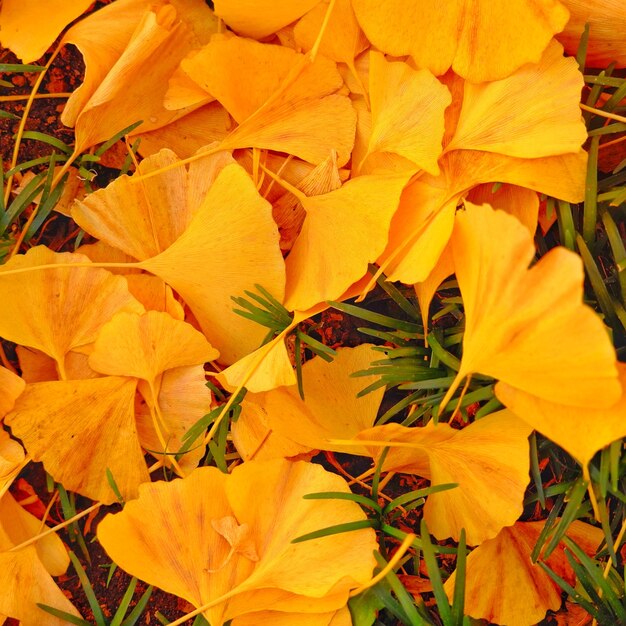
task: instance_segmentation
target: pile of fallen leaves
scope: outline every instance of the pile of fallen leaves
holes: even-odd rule
[[[89,498],[95,505],[62,523],[67,526],[97,507],[109,507],[97,526],[97,541],[121,569],[192,604],[196,624],[335,626],[385,624],[470,624],[469,617],[502,624],[532,625],[562,606],[565,592],[593,615],[624,614],[624,588],[619,589],[624,516],[619,493],[622,439],[626,434],[626,369],[623,337],[609,322],[624,323],[626,313],[617,296],[597,297],[601,314],[583,302],[586,256],[595,244],[597,179],[588,178],[587,130],[579,102],[585,85],[581,68],[626,66],[626,17],[609,14],[609,1],[545,0],[457,0],[446,4],[408,0],[215,0],[213,9],[203,0],[115,0],[81,18],[91,1],[27,3],[5,0],[0,7],[0,41],[25,64],[37,61],[65,29],[40,77],[66,45],[76,46],[85,62],[84,82],[68,98],[60,119],[76,133],[73,145],[49,142],[58,152],[45,172],[9,162],[0,215],[5,261],[0,267],[0,336],[16,353],[0,371],[0,614],[28,625],[87,624],[53,580],[67,570],[70,558],[62,540],[16,501],[10,486],[30,462],[41,462],[56,489]],[[318,315],[332,306],[374,323],[358,347],[328,346],[316,332]],[[70,252],[32,243],[31,236],[53,210],[71,218],[81,231]],[[88,170],[112,144],[124,146],[115,180],[97,190]],[[564,231],[567,211],[581,220],[583,236],[535,246],[535,232]],[[583,107],[601,114],[626,129],[619,107],[625,88]],[[396,317],[352,305],[380,293],[402,310]],[[623,250],[624,225],[617,217],[616,235],[606,226],[612,249]],[[599,585],[579,582],[589,562]],[[355,457],[365,457],[364,473],[350,476]],[[626,270],[626,250],[615,271]],[[596,176],[597,142],[590,169]],[[396,474],[420,477],[398,482]]]

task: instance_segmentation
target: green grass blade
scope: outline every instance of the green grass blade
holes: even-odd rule
[[[467,556],[465,529],[462,528],[458,548],[458,554],[456,564],[456,574],[455,581],[452,604],[452,623],[456,626],[462,626],[464,619],[464,606],[466,578],[466,560]]]
[[[378,524],[377,520],[358,520],[358,521],[339,524],[335,525],[309,533],[300,536],[292,540],[291,543],[299,543],[319,538],[353,531],[368,528],[377,528]]]
[[[570,596],[572,600],[578,604],[594,618],[598,620],[599,614],[595,607],[583,596],[579,593],[568,583],[543,562],[539,560],[538,564],[554,582]]]
[[[386,580],[399,602],[402,608],[409,626],[422,626],[427,624],[420,615],[417,610],[414,601],[400,581],[395,572],[391,571],[387,574]],[[381,554],[375,553],[375,557],[380,567],[383,568],[388,564]]]
[[[41,72],[47,69],[43,66],[32,64],[20,64],[4,63],[0,63],[0,72],[16,72],[20,73],[27,72]]]
[[[450,606],[443,585],[433,546],[431,542],[426,522],[422,519],[420,525],[420,534],[422,542],[422,549],[427,570],[441,619],[445,626],[453,626],[451,607]]]
[[[77,626],[92,626],[88,621],[66,612],[47,605],[41,603],[37,603],[37,606],[44,611],[56,617],[66,621]]]
[[[357,503],[374,510],[378,513],[382,513],[382,509],[378,503],[368,497],[358,494],[339,492],[320,492],[316,493],[305,494],[302,499],[309,500],[349,500]]]
[[[76,555],[71,551],[68,552],[71,561],[78,576],[82,587],[91,609],[97,626],[107,626],[105,617],[96,597],[92,586],[86,573]]]
[[[432,494],[452,489],[458,487],[458,483],[445,483],[424,488],[412,491],[401,495],[392,500],[384,507],[383,512],[385,515],[391,512],[395,508],[401,506],[418,499],[427,497]]]
[[[149,601],[152,594],[153,588],[152,586],[149,586],[142,595],[133,609],[129,615],[121,624],[121,626],[134,626],[142,616],[145,609]]]
[[[593,290],[596,296],[599,305],[608,323],[614,331],[622,333],[625,330],[618,318],[614,309],[611,297],[606,287],[593,257],[590,251],[582,237],[579,234],[576,239],[577,245]]]
[[[559,545],[571,523],[580,516],[580,508],[587,489],[586,481],[581,478],[576,482],[568,493],[568,502],[559,521],[556,526],[543,554],[543,559],[548,559],[555,548]]]
[[[73,150],[74,149],[55,137],[36,131],[25,131],[22,136],[23,139],[33,140],[42,142],[56,148],[68,156],[72,154]]]
[[[591,139],[588,154],[588,164],[586,177],[585,194],[583,217],[583,238],[588,246],[593,247],[595,243],[595,233],[597,218],[597,204],[598,182],[597,178],[598,164],[598,154],[600,137],[596,136]]]
[[[143,119],[128,126],[117,133],[107,141],[100,146],[94,153],[96,156],[100,156],[116,143],[118,141],[126,135],[130,133],[139,126],[143,123]]]
[[[529,438],[530,448],[530,458],[531,474],[537,493],[537,497],[542,509],[546,509],[546,502],[543,487],[543,483],[539,466],[539,462],[538,453],[536,433],[534,431]]]
[[[122,495],[111,471],[107,466],[106,471],[107,482],[113,491],[119,503],[123,505],[125,501]]]
[[[398,330],[403,330],[410,333],[418,333],[422,330],[420,325],[369,311],[360,307],[344,303],[329,301],[328,305],[352,316],[377,324]]]
[[[127,611],[134,594],[137,583],[137,578],[133,577],[130,581],[117,609],[109,626],[120,626]]]

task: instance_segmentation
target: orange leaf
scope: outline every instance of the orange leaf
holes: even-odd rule
[[[382,387],[361,397],[357,397],[358,392],[376,380],[374,376],[360,377],[351,377],[352,373],[366,369],[377,354],[368,343],[354,348],[339,349],[334,360],[329,363],[320,357],[315,357],[302,366],[302,374],[305,399],[301,399],[296,385],[269,390],[261,394],[248,394],[242,403],[242,412],[235,430],[255,419],[258,414],[262,413],[273,438],[274,434],[297,443],[309,450],[318,449],[367,455],[367,450],[362,447],[347,446],[331,443],[331,439],[351,439],[361,431],[373,425],[384,391]],[[273,441],[272,446],[279,456],[291,456],[301,451],[294,452],[293,444],[283,451],[278,448],[277,442]],[[255,445],[243,450],[248,453],[261,445],[264,441],[258,440]]]
[[[465,610],[468,615],[500,624],[532,625],[542,620],[548,610],[557,610],[562,604],[561,590],[538,564],[533,564],[530,557],[545,522],[518,522],[513,526],[503,529],[497,537],[483,543],[468,556],[466,566]],[[576,520],[570,525],[566,534],[589,554],[593,554],[604,538],[602,530]],[[563,550],[564,544],[560,543],[547,561],[547,565],[570,584],[574,586],[575,576]],[[444,585],[448,598],[452,598],[456,576],[454,572]]]
[[[251,179],[239,165],[230,164],[220,172],[186,230],[172,245],[158,255],[140,262],[140,267],[160,277],[180,294],[193,312],[208,340],[219,350],[222,360],[229,364],[256,349],[266,334],[262,327],[234,313],[231,296],[243,296],[245,290],[253,290],[256,283],[264,285],[279,301],[283,301],[284,277],[284,262],[280,253],[278,231],[271,214],[271,207],[258,193]]]
[[[321,302],[336,299],[352,285],[367,273],[369,263],[374,262],[386,246],[390,221],[397,208],[402,190],[408,180],[409,174],[371,175],[354,178],[338,189],[322,195],[302,198],[301,202],[307,213],[302,229],[287,259],[287,281],[285,306],[290,310],[306,310]]]
[[[236,32],[255,39],[262,39],[275,32],[299,18],[317,4],[320,0],[291,0],[287,3],[281,0],[216,0],[215,5],[215,12],[230,27]]]

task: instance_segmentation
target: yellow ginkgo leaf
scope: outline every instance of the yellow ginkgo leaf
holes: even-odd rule
[[[319,53],[337,62],[342,62],[349,66],[356,77],[354,58],[367,48],[368,43],[355,17],[350,0],[335,0],[319,46]],[[298,48],[309,52],[316,43],[328,10],[328,1],[318,2],[306,15],[299,20],[294,29],[294,39]]]
[[[10,547],[18,545],[39,534],[48,527],[42,525],[42,521],[23,508],[9,492],[0,497],[0,534],[3,538],[0,542],[0,550],[4,550]],[[36,541],[35,546],[39,559],[51,576],[59,576],[65,573],[69,564],[70,560],[62,540],[56,533],[49,533]],[[8,544],[4,541],[8,539]]]
[[[195,110],[181,118],[173,121],[162,127],[146,132],[138,132],[136,136],[141,139],[137,151],[143,156],[149,156],[158,152],[164,148],[170,149],[182,158],[189,158],[206,145],[222,141],[232,129],[233,125],[232,119],[222,105],[215,101],[207,105]]]
[[[20,438],[29,454],[35,461],[42,461],[47,472],[68,489],[108,505],[117,499],[107,479],[107,469],[109,469],[124,499],[136,497],[138,485],[149,478],[137,434],[134,411],[136,380],[122,377],[105,377],[87,380],[46,382],[28,385],[5,420],[15,436]]]
[[[218,358],[219,354],[209,343],[202,334],[186,322],[174,319],[169,314],[155,311],[149,311],[144,314],[119,313],[101,328],[89,360],[91,367],[104,374],[139,378],[148,382],[151,386],[155,385],[158,378],[164,371],[174,368],[193,365],[200,365]]]
[[[270,428],[265,408],[252,399],[244,402],[243,409],[239,419],[230,426],[234,445],[245,462],[254,459],[259,461],[277,458],[285,458],[300,457],[311,452],[311,448],[296,442],[292,439]]]
[[[585,66],[605,69],[611,63],[616,62],[616,67],[621,68],[626,67],[626,49],[624,45],[623,34],[626,30],[626,7],[620,2],[613,0],[562,0],[570,13],[570,17],[562,33],[558,34],[557,38],[564,46],[567,53],[571,55],[576,55],[586,25],[589,24],[589,35],[586,47]]]
[[[447,151],[459,149],[487,151],[522,158],[535,158],[577,152],[586,139],[586,131],[578,104],[584,81],[574,58],[564,58],[562,47],[556,42],[551,42],[538,63],[524,65],[513,74],[498,81],[478,84],[465,83],[461,110],[453,139],[446,147]]]
[[[281,238],[280,245],[283,251],[290,251],[301,230],[306,214],[305,210],[299,198],[289,191],[272,201],[273,209],[273,217],[278,226]],[[295,187],[307,196],[321,195],[340,188],[342,184],[342,179],[338,166],[335,152],[305,175]],[[285,179],[282,171],[281,175]]]
[[[296,385],[276,388],[261,394],[248,394],[242,403],[242,412],[238,422],[244,423],[254,419],[258,411],[263,411],[269,429],[278,435],[291,440],[310,449],[318,449],[369,455],[365,448],[331,443],[332,439],[351,439],[361,431],[372,427],[385,389],[381,387],[361,397],[356,397],[360,391],[376,380],[375,376],[351,377],[352,373],[366,369],[377,354],[368,343],[354,348],[338,349],[336,358],[330,364],[320,357],[315,357],[302,366],[302,375],[305,398],[301,399]],[[291,446],[282,456],[289,456],[294,452]]]
[[[69,253],[55,253],[41,245],[30,250],[24,255],[15,256],[0,268],[0,299],[4,302],[0,314],[0,336],[21,345],[38,349],[55,359],[61,379],[64,375],[64,357],[70,350],[93,342],[102,325],[117,311],[143,313],[143,306],[130,295],[125,280],[102,269],[86,267],[69,268],[65,267],[39,270],[29,273],[27,281],[21,274],[2,275],[6,271],[48,264],[67,264],[88,262],[87,256]]]
[[[562,30],[568,18],[568,12],[558,0],[515,0],[506,2],[487,0],[455,0],[447,4],[444,11],[436,0],[427,0],[417,3],[410,0],[392,0],[381,3],[374,0],[352,0],[357,18],[370,41],[383,52],[396,56],[411,55],[418,67],[430,69],[436,75],[444,74],[451,66],[456,73],[473,82],[491,81],[505,77],[524,64],[537,61],[554,34]]]
[[[73,204],[72,217],[83,229],[99,239],[121,250],[133,258],[142,260],[156,255],[173,243],[187,228],[192,216],[192,209],[187,202],[188,177],[185,167],[177,167],[145,181],[133,182],[131,177],[125,175],[118,178],[105,188],[88,195],[84,200]],[[162,150],[157,154],[142,161],[137,169],[140,176],[178,162],[177,156],[169,150]]]
[[[580,202],[584,197],[584,188],[587,154],[582,150],[577,153],[533,159],[524,159],[486,152],[471,150],[456,150],[444,154],[440,160],[441,174],[436,177],[425,175],[405,187],[399,207],[392,220],[387,248],[379,261],[384,264],[389,280],[399,280],[408,284],[422,282],[432,270],[452,233],[456,206],[473,187],[486,183],[503,182],[527,188],[572,202]]]
[[[0,615],[16,618],[25,625],[67,626],[68,621],[45,612],[37,606],[39,602],[79,618],[80,614],[56,584],[39,559],[36,550],[33,546],[28,546],[16,552],[0,552]],[[20,586],[15,586],[18,581]]]
[[[185,55],[193,48],[207,40],[207,25],[211,23],[216,30],[216,21],[210,9],[200,0],[179,0],[171,3],[162,0],[154,4],[140,0],[125,0],[116,2],[93,14],[70,29],[63,38],[63,43],[75,44],[85,57],[86,69],[85,81],[69,100],[61,118],[65,125],[76,127],[76,152],[110,138],[141,119],[141,133],[161,127],[184,115],[190,110],[168,111],[163,105],[168,79]],[[202,21],[206,26],[191,26],[194,21]]]
[[[285,277],[284,261],[280,252],[278,231],[271,214],[271,207],[258,193],[247,173],[239,165],[233,164],[222,169],[187,229],[171,246],[157,256],[141,262],[139,266],[163,279],[181,295],[194,314],[207,338],[219,351],[223,362],[230,364],[256,349],[262,342],[265,332],[262,327],[234,313],[231,296],[243,296],[246,290],[254,290],[254,284],[261,284],[279,301],[283,300]]]
[[[615,353],[608,335],[599,317],[582,302],[584,273],[581,258],[561,246],[552,250],[529,270],[528,266],[536,255],[533,240],[527,229],[515,218],[501,211],[495,211],[487,205],[476,206],[466,201],[464,211],[457,214],[452,244],[455,269],[465,308],[465,333],[463,341],[463,356],[458,374],[443,403],[447,401],[463,378],[473,373],[487,374],[525,393],[564,405],[594,408],[608,408],[622,396],[615,363]]]
[[[437,161],[442,151],[442,141],[444,130],[444,111],[451,101],[450,92],[427,70],[416,71],[403,61],[388,61],[380,52],[370,51],[369,89],[372,117],[372,126],[368,149],[368,154],[379,152],[397,154],[411,162],[414,170],[422,169],[432,174],[440,173]]]
[[[559,445],[585,466],[589,463],[597,451],[614,441],[626,436],[626,364],[617,363],[622,389],[622,397],[612,406],[606,409],[573,407],[547,401],[524,393],[505,383],[499,382],[496,386],[497,397],[518,416],[531,426]]]
[[[522,187],[506,184],[499,185],[483,184],[472,189],[466,198],[473,204],[488,204],[495,209],[500,209],[516,217],[529,231],[533,237],[537,228],[539,212],[539,196],[535,191]]]
[[[562,590],[542,568],[531,561],[531,554],[544,527],[544,522],[519,522],[512,526],[505,528],[494,538],[483,543],[467,557],[465,576],[465,610],[468,615],[494,623],[515,626],[532,626],[542,620],[548,610],[558,610],[562,603]],[[593,555],[604,538],[602,530],[576,520],[569,526],[566,535],[588,554]],[[561,542],[545,563],[559,576],[571,585],[575,585],[575,575],[564,552],[565,543]],[[452,599],[456,578],[456,571],[443,585],[448,598]]]
[[[25,381],[5,367],[0,366],[0,419],[13,408],[16,399],[23,391],[25,387]]]
[[[53,43],[64,28],[87,9],[91,5],[91,0],[77,0],[73,2],[67,2],[63,0],[51,0],[44,3],[31,2],[25,3],[18,0],[4,0],[0,6],[0,40],[3,47],[11,50],[23,63],[30,63],[40,58]]]
[[[468,544],[476,545],[496,536],[501,529],[514,523],[522,513],[524,492],[529,481],[529,450],[528,437],[532,429],[511,412],[504,410],[485,417],[458,431],[444,423],[418,428],[409,428],[396,424],[378,426],[360,433],[357,438],[366,441],[389,442],[391,446],[384,461],[383,470],[418,474],[429,479],[433,486],[456,483],[458,487],[432,494],[428,497],[423,513],[430,531],[439,539],[452,538],[458,542],[462,528],[466,530]],[[369,446],[370,452],[377,460],[383,448]]]
[[[368,271],[368,263],[374,262],[384,249],[387,242],[390,221],[398,206],[403,188],[410,177],[405,173],[394,175],[375,175],[361,176],[349,181],[337,190],[318,196],[304,197],[300,200],[307,214],[302,229],[287,259],[287,281],[285,305],[289,310],[306,310],[321,302],[336,299],[354,283],[363,277]]]
[[[414,285],[414,287],[419,304],[423,327],[426,333],[429,326],[428,320],[430,319],[429,313],[431,304],[435,294],[443,281],[454,273],[454,265],[451,248],[448,244],[441,254],[435,266],[425,280]]]
[[[444,172],[436,181],[426,177],[421,177],[407,185],[402,194],[398,208],[391,221],[388,241],[385,249],[378,259],[378,263],[384,268],[389,280],[394,281],[398,280],[412,285],[424,281],[429,276],[447,245],[453,230],[456,207],[462,195],[462,191],[452,187]]]
[[[270,149],[294,155],[316,164],[327,158],[333,149],[337,152],[339,165],[348,162],[354,141],[355,115],[348,97],[335,94],[343,82],[334,62],[320,55],[312,62],[307,56],[277,45],[260,43],[231,35],[215,35],[210,43],[183,60],[180,67],[189,77],[220,102],[239,124],[221,143],[221,148],[230,149],[252,147]],[[241,89],[242,82],[246,84],[246,90]]]
[[[212,395],[206,386],[203,368],[194,366],[176,368],[165,371],[161,379],[157,399],[160,425],[168,453],[177,452],[183,448],[185,435],[190,428],[211,410]],[[156,408],[152,393],[145,382],[140,381],[138,388],[141,394],[135,405],[135,412],[138,436],[141,446],[157,458],[167,461],[160,452],[164,452],[158,433],[155,429],[151,410]],[[204,446],[200,440],[196,440],[186,447],[186,451],[178,461],[179,467],[185,472],[190,471],[197,466],[204,453]]]
[[[322,491],[349,491],[344,480],[316,465],[275,460],[266,462],[250,461],[234,469],[230,476],[209,467],[200,468],[184,479],[142,485],[139,500],[128,503],[121,513],[107,516],[98,526],[98,538],[110,557],[129,573],[187,600],[197,607],[204,607],[204,616],[215,626],[247,613],[276,609],[286,612],[328,613],[346,605],[349,590],[368,580],[374,565],[372,551],[376,545],[374,533],[370,529],[293,544],[295,537],[335,524],[364,519],[364,514],[353,502],[304,500],[304,494]],[[168,549],[155,550],[161,544]]]
[[[296,375],[284,342],[284,337],[275,337],[272,341],[243,357],[215,376],[218,381],[228,390],[233,391],[242,384],[250,393],[259,393],[278,387],[296,385]]]
[[[22,469],[25,463],[25,453],[23,447],[16,441],[10,438],[9,434],[4,430],[0,428],[0,504],[10,485],[14,479]]]
[[[215,12],[228,26],[241,35],[257,39],[262,39],[300,18],[319,2],[319,0],[292,0],[287,3],[281,0],[216,0],[215,5]]]

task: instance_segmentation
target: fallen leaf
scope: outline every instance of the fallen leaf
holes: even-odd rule
[[[562,604],[561,589],[537,564],[532,563],[530,556],[545,524],[541,522],[519,522],[501,531],[498,536],[482,544],[467,557],[466,568],[465,612],[475,618],[513,626],[530,626],[542,620],[548,610],[558,610]],[[570,525],[566,534],[589,554],[593,554],[605,537],[600,529],[576,520]],[[573,586],[575,581],[574,573],[565,556],[562,541],[547,561],[547,566]],[[454,572],[443,586],[449,599],[452,597],[456,576]]]
[[[144,307],[130,295],[124,279],[105,270],[94,267],[68,267],[72,264],[89,262],[86,256],[70,253],[54,253],[42,245],[29,250],[25,255],[17,255],[0,267],[0,297],[4,303],[0,315],[0,336],[10,341],[40,350],[55,360],[60,377],[65,377],[64,361],[68,351],[93,342],[102,325],[117,311],[141,313]],[[15,269],[33,267],[57,263],[60,267],[29,272],[27,281],[22,274],[2,274]]]
[[[356,439],[362,439],[376,462],[385,446],[367,445],[372,441],[391,444],[383,465],[383,470],[416,474],[430,480],[433,486],[456,483],[457,487],[428,495],[424,510],[424,517],[430,531],[439,539],[451,538],[458,542],[462,528],[466,529],[468,545],[477,545],[496,536],[503,527],[513,524],[523,512],[524,493],[529,481],[529,450],[528,437],[532,429],[510,411],[504,410],[484,417],[459,431],[444,423],[410,428],[395,424],[385,424],[359,433]],[[403,446],[394,446],[395,441]]]
[[[184,479],[142,485],[139,499],[128,503],[121,513],[107,516],[98,526],[98,538],[110,557],[129,573],[187,600],[197,608],[210,603],[203,614],[215,626],[242,615],[280,608],[281,613],[292,614],[292,623],[300,623],[298,613],[329,613],[346,605],[349,590],[368,580],[375,563],[371,552],[376,546],[374,532],[369,529],[293,544],[291,539],[333,524],[364,519],[362,510],[354,502],[305,500],[302,495],[317,491],[348,491],[345,481],[316,465],[275,460],[264,462],[251,461],[234,469],[230,476],[210,467],[200,468]],[[244,537],[245,550],[233,549],[234,536]],[[224,524],[230,528],[231,540],[224,539]],[[154,550],[154,545],[163,545],[163,550]]]
[[[525,227],[516,219],[487,205],[476,206],[466,201],[465,211],[457,214],[452,245],[455,269],[464,304],[466,320],[461,367],[443,403],[448,400],[462,379],[475,372],[489,375],[523,392],[542,399],[571,406],[607,409],[621,397],[621,386],[618,379],[613,346],[599,317],[582,302],[584,273],[580,257],[562,247],[554,248],[529,270],[528,266],[536,253],[533,240]]]
[[[563,4],[555,0],[517,0],[497,5],[489,0],[455,0],[447,4],[445,12],[436,0],[428,0],[418,3],[408,0],[394,0],[381,3],[374,0],[353,0],[353,6],[359,23],[374,46],[386,53],[395,56],[411,55],[418,68],[428,68],[436,75],[444,74],[450,67],[458,74],[474,83],[496,80],[509,75],[523,65],[537,61],[555,33],[562,31],[568,18],[568,13]]]
[[[1,35],[0,39],[4,48],[8,48],[24,63],[30,63],[40,59],[67,25],[84,12],[90,5],[93,0],[78,0],[69,3],[64,0],[50,0],[45,3],[25,3],[18,0],[3,0],[0,10]]]
[[[13,410],[5,418],[5,423],[10,427],[13,434],[21,439],[33,460],[42,462],[54,479],[69,489],[106,504],[116,502],[117,498],[107,481],[106,470],[110,470],[123,497],[129,499],[135,497],[139,483],[148,481],[149,477],[137,435],[134,411],[136,380],[122,377],[106,377],[87,380],[46,382],[29,384],[19,398]]]

